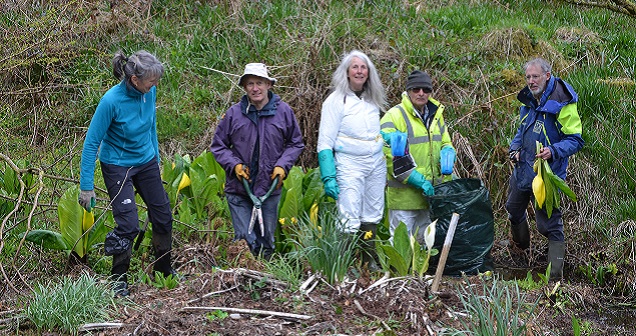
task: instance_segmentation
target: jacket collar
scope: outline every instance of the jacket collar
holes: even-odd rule
[[[142,93],[133,86],[130,82],[130,80],[125,79],[121,81],[120,85],[125,91],[128,96],[133,97],[138,97],[143,96],[143,93]]]
[[[280,100],[279,96],[268,90],[268,95],[269,101],[261,110],[257,110],[255,106],[249,102],[247,95],[243,95],[241,99],[241,109],[242,113],[246,115],[249,113],[254,113],[259,112],[259,116],[265,116],[274,115],[276,112],[278,104]]]

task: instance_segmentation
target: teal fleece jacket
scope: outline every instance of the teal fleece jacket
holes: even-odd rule
[[[84,143],[81,160],[80,185],[81,190],[94,190],[94,180],[95,162],[99,150],[99,160],[103,163],[126,167],[133,167],[140,166],[149,162],[155,157],[159,163],[159,154],[156,127],[156,87],[152,87],[148,93],[143,94],[124,81],[108,90],[101,99],[91,120]]]

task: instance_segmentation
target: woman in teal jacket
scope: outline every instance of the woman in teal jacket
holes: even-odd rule
[[[141,50],[127,58],[121,51],[116,53],[112,62],[114,76],[122,81],[105,93],[98,105],[87,132],[82,153],[80,179],[80,189],[79,202],[87,211],[91,211],[95,204],[94,180],[95,160],[99,157],[102,174],[110,199],[114,221],[117,225],[106,237],[104,246],[105,254],[113,256],[112,271],[115,292],[123,296],[128,295],[127,277],[132,251],[132,243],[139,231],[137,207],[135,201],[135,189],[148,207],[148,214],[152,227],[152,242],[155,252],[154,270],[163,273],[165,277],[171,274],[177,275],[170,265],[172,241],[172,217],[169,199],[162,183],[159,166],[159,154],[156,127],[156,86],[164,71],[163,65],[151,53]]]

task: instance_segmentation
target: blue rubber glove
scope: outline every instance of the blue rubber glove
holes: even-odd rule
[[[440,157],[441,175],[448,175],[452,174],[455,161],[456,157],[456,153],[454,149],[450,146],[446,146],[441,149],[440,153]]]
[[[336,170],[333,152],[331,149],[326,149],[318,152],[318,161],[320,169],[321,177],[324,187],[325,194],[337,200],[339,192],[339,188],[336,179]]]
[[[395,157],[403,156],[406,154],[407,142],[407,134],[399,131],[394,132],[390,133],[391,154]]]
[[[430,196],[434,196],[434,188],[430,182],[422,174],[415,170],[413,171],[407,180],[407,183],[423,190],[423,194]]]

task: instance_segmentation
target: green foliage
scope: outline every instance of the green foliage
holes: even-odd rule
[[[275,254],[273,259],[266,263],[265,262],[265,267],[268,273],[273,275],[277,279],[285,282],[290,285],[289,291],[295,291],[299,286],[303,275],[304,267],[304,259],[299,258],[300,254]]]
[[[296,227],[299,218],[309,213],[309,219],[315,223],[318,209],[318,203],[323,193],[323,187],[318,169],[309,169],[305,174],[300,166],[293,166],[283,184],[280,203],[279,204],[279,223],[275,235],[277,252],[290,252],[293,248],[293,244],[290,244],[290,240],[294,240],[297,233]]]
[[[546,274],[538,274],[539,280],[535,281],[532,271],[528,271],[525,279],[516,280],[517,285],[523,290],[530,291],[541,288],[548,284],[549,275],[550,269],[549,265],[547,271],[546,269]]]
[[[155,287],[159,289],[168,289],[168,290],[176,288],[179,284],[179,280],[178,278],[173,276],[173,274],[169,274],[168,276],[164,276],[162,272],[155,272],[154,276],[154,280],[151,284]]]
[[[202,223],[209,223],[215,218],[229,218],[229,210],[227,204],[223,198],[223,189],[225,182],[225,172],[214,158],[212,153],[205,151],[192,161],[189,155],[182,155],[175,154],[173,162],[165,161],[163,165],[163,178],[167,184],[165,188],[170,198],[172,207],[179,209],[174,216],[180,221],[197,228],[206,229],[201,227]]]
[[[593,285],[602,287],[606,285],[607,280],[611,277],[616,276],[618,269],[616,264],[612,263],[605,265],[596,266],[591,263],[584,265],[580,265],[578,268],[579,272],[583,273],[586,277]]]
[[[229,317],[229,313],[225,312],[227,311],[220,310],[216,310],[212,312],[206,314],[206,317],[211,321],[218,320],[222,320],[228,317]]]
[[[434,229],[436,222],[431,223],[426,229],[427,232],[425,236],[432,236],[432,240],[428,241],[426,245],[422,247],[415,237],[418,235],[416,231],[412,236],[404,223],[400,222],[394,233],[393,242],[388,241],[384,242],[377,242],[376,247],[379,261],[384,271],[390,271],[393,275],[400,276],[405,276],[411,274],[421,277],[425,274],[428,269],[430,257],[436,255],[438,251],[432,248],[434,241],[435,233]]]
[[[86,212],[77,202],[79,191],[78,185],[67,189],[60,199],[58,205],[58,214],[61,233],[48,230],[37,229],[26,232],[25,239],[46,248],[58,250],[73,251],[81,258],[85,256],[97,244],[103,241],[109,229],[104,224],[106,216],[96,222],[94,220],[93,214]]]
[[[61,282],[37,285],[34,292],[34,296],[29,302],[28,306],[24,312],[24,317],[34,323],[39,331],[52,330],[58,330],[76,335],[80,326],[87,323],[103,322],[109,320],[114,312],[113,292],[105,285],[88,275],[84,274],[75,280],[65,276]]]
[[[150,285],[154,286],[155,288],[162,289],[168,289],[168,290],[176,288],[179,284],[179,279],[171,274],[165,277],[162,272],[157,272],[159,271],[154,272],[154,277],[140,270],[137,275],[138,275],[140,282]]]
[[[460,330],[453,328],[449,328],[448,335],[464,335],[468,334],[498,336],[521,336],[526,334],[529,320],[538,304],[538,299],[533,303],[527,303],[527,294],[521,294],[520,289],[515,282],[506,283],[493,278],[491,281],[481,278],[481,284],[473,284],[468,283],[458,285],[457,289],[460,294],[460,299],[465,310],[469,317],[465,320],[460,320],[464,329]]]
[[[334,284],[343,280],[347,272],[354,262],[354,253],[358,239],[358,235],[354,234],[348,234],[341,231],[339,217],[336,209],[330,203],[322,203],[320,207],[315,221],[305,215],[299,218],[297,230],[289,240],[295,247],[296,252],[291,252],[292,255],[298,253],[305,258],[314,272],[321,272],[330,284]]]

